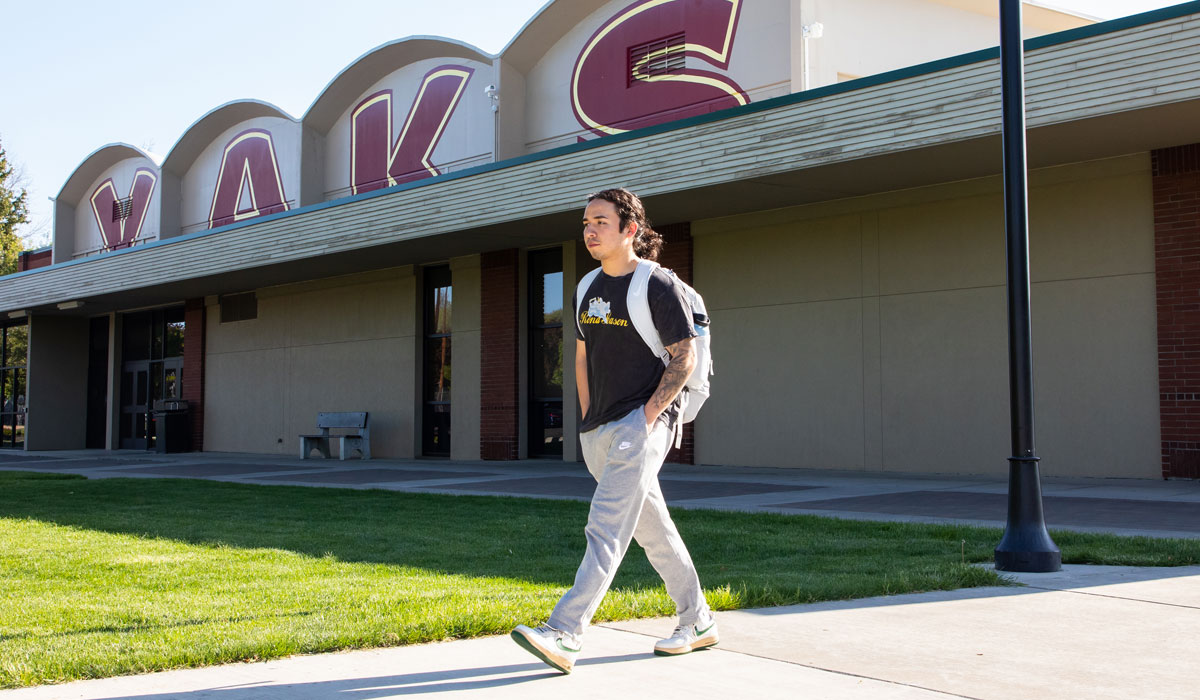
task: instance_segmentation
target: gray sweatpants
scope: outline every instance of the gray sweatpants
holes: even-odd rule
[[[633,537],[644,549],[650,562],[664,581],[668,593],[675,602],[681,625],[693,625],[708,610],[693,562],[668,512],[658,481],[658,474],[672,440],[671,430],[659,423],[647,434],[643,411],[640,407],[621,419],[580,435],[585,463],[597,482],[585,530],[586,552],[577,572],[574,585],[559,601],[548,621],[551,626],[578,636],[586,629],[608,589]]]

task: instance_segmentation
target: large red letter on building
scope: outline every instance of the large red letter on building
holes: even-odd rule
[[[742,0],[640,0],[617,13],[603,24],[585,44],[575,64],[571,82],[571,103],[578,122],[596,135],[613,134],[749,103],[745,92],[730,78],[717,72],[685,67],[685,62],[701,60],[723,70],[728,68]]]
[[[369,96],[356,107],[351,116],[351,185],[353,195],[441,174],[429,160],[474,70],[465,66],[445,65],[434,69],[424,76],[403,127],[393,147],[392,140],[393,99],[391,90],[380,91]]]
[[[116,249],[130,245],[139,236],[158,178],[150,169],[140,168],[135,172],[127,203],[113,207],[120,200],[112,178],[106,179],[95,191],[91,197],[92,210],[101,233],[104,246],[109,249]]]
[[[214,192],[209,220],[209,228],[215,227],[254,217],[289,210],[270,132],[260,129],[249,129],[238,134],[226,145]]]

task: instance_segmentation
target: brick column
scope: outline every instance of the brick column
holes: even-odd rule
[[[206,324],[206,310],[203,298],[187,300],[185,307],[184,354],[182,385],[182,398],[189,401],[191,426],[191,447],[193,451],[203,451],[204,422],[203,418]]]
[[[693,257],[692,237],[690,233],[690,223],[686,222],[660,227],[656,229],[662,236],[664,241],[662,253],[658,262],[664,267],[671,269],[684,282],[692,285]],[[665,461],[672,463],[694,464],[694,423],[684,425],[681,448],[672,448]]]
[[[1163,478],[1200,478],[1200,144],[1152,151],[1153,199],[1154,215],[1162,468]]]
[[[518,458],[520,416],[519,381],[519,254],[515,248],[483,254],[481,258],[481,378],[480,453],[483,460],[513,460]]]

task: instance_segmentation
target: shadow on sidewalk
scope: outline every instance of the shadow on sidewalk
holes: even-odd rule
[[[536,681],[562,678],[563,674],[550,670],[544,663],[530,663],[463,669],[451,669],[396,675],[275,685],[253,684],[199,689],[193,691],[152,694],[110,696],[102,700],[187,700],[200,698],[218,700],[293,700],[299,698],[335,697],[341,694],[351,694],[355,698],[363,699],[448,692],[482,691]],[[612,664],[654,658],[651,654],[641,653],[592,658],[580,661],[579,666]]]

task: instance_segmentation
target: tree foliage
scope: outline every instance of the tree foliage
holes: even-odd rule
[[[27,199],[27,191],[12,182],[13,172],[2,144],[0,142],[0,275],[9,274],[17,270],[18,258],[24,247],[22,242],[16,233],[16,228],[20,225],[28,222]]]

